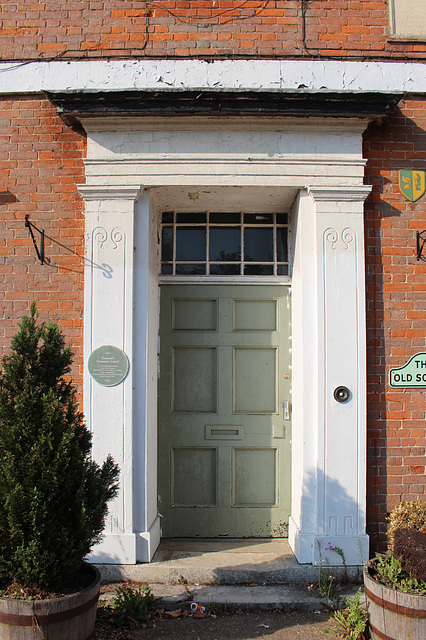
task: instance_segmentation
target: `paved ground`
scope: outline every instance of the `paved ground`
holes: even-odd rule
[[[205,611],[193,615],[190,609],[194,586],[151,585],[156,598],[154,619],[151,627],[134,631],[119,629],[115,626],[110,607],[118,586],[136,588],[138,583],[118,583],[101,586],[101,599],[104,604],[98,611],[95,640],[152,640],[156,639],[171,640],[249,640],[253,639],[288,640],[324,640],[328,638],[337,638],[338,632],[328,605],[344,604],[344,592],[335,589],[333,602],[319,598],[315,587],[311,592],[308,587],[300,587],[279,585],[272,587],[234,585],[230,587],[221,585],[199,586],[199,594],[209,595],[209,601],[204,600]],[[268,594],[277,599],[282,603],[268,601]],[[348,589],[354,594],[359,585]],[[240,608],[230,602],[240,603]],[[290,599],[293,592],[294,600]]]
[[[338,636],[336,628],[328,613],[300,612],[285,613],[281,612],[238,612],[229,614],[218,613],[217,618],[208,617],[201,619],[187,618],[162,618],[156,621],[154,627],[135,631],[116,631],[113,627],[108,630],[99,626],[95,640],[236,640],[336,640]]]
[[[167,540],[162,542],[151,563],[136,565],[100,565],[103,582],[101,598],[108,604],[114,596],[118,582],[130,581],[129,586],[144,583],[150,585],[157,600],[157,607],[166,612],[185,610],[186,615],[173,618],[166,613],[155,620],[155,627],[134,631],[117,630],[105,614],[99,613],[95,640],[226,640],[323,640],[337,637],[336,627],[324,607],[325,599],[320,599],[317,587],[320,566],[298,564],[286,539],[250,540]],[[328,552],[329,558],[324,554],[321,566],[332,579],[335,606],[343,603],[346,595],[355,595],[361,579],[361,567],[346,568],[337,565],[339,557]],[[191,601],[204,605],[212,615],[200,619],[188,615]],[[351,583],[343,588],[338,579],[348,579]]]

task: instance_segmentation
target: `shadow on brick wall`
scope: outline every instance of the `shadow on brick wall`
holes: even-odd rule
[[[391,389],[388,382],[389,368],[403,366],[416,353],[425,350],[424,320],[426,313],[425,265],[419,265],[416,256],[416,231],[426,228],[424,211],[425,197],[414,203],[405,198],[399,190],[398,171],[402,169],[424,169],[424,151],[426,147],[426,132],[420,125],[420,104],[407,101],[390,117],[381,124],[371,124],[364,135],[364,157],[368,160],[366,170],[366,183],[374,186],[365,206],[367,325],[367,527],[373,551],[383,551],[386,546],[386,517],[395,504],[402,500],[413,499],[424,492],[426,485],[418,482],[415,465],[408,464],[415,447],[419,455],[418,427],[424,430],[424,400],[424,390]]]

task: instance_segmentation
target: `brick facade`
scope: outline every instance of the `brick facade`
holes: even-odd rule
[[[1,18],[0,62],[25,62],[35,60],[97,58],[256,58],[263,57],[315,59],[421,61],[426,55],[426,43],[389,40],[388,1],[353,2],[349,0],[263,1],[197,0],[149,2],[79,0],[62,2],[28,0],[0,2]],[[415,257],[415,231],[426,229],[425,196],[413,204],[403,197],[398,188],[398,169],[426,169],[426,106],[421,97],[406,96],[396,113],[379,124],[371,124],[365,134],[366,182],[374,187],[366,203],[366,227],[368,402],[368,531],[374,549],[383,545],[386,513],[400,500],[426,496],[426,443],[424,390],[392,390],[388,384],[388,368],[401,366],[415,353],[426,350],[426,264]],[[54,317],[65,331],[75,355],[73,375],[77,385],[82,383],[84,222],[83,204],[76,185],[85,181],[83,160],[85,153],[85,133],[65,125],[50,102],[43,95],[20,95],[0,97],[0,213],[0,270],[2,310],[0,341],[4,351],[15,331],[17,319],[28,310],[31,301],[36,299],[41,318]],[[47,264],[40,267],[23,221],[25,214],[47,234],[46,247]]]
[[[85,137],[64,124],[48,100],[39,96],[0,98],[1,124],[0,172],[1,176],[0,201],[1,223],[1,297],[2,301],[1,344],[7,347],[16,330],[17,319],[27,313],[32,300],[36,301],[42,320],[52,317],[57,318],[70,341],[75,357],[73,376],[76,383],[81,383],[82,353],[84,230],[83,204],[76,187],[77,183],[84,182],[84,169],[82,159],[85,148]],[[28,230],[24,225],[26,213],[32,223],[46,231],[45,252],[48,263],[40,267]],[[35,233],[36,241],[40,244],[40,235]]]
[[[402,366],[414,354],[425,350],[426,264],[415,257],[416,232],[425,229],[425,197],[413,203],[401,194],[398,185],[398,169],[426,169],[426,110],[424,101],[407,99],[401,103],[397,113],[381,125],[371,125],[364,137],[364,153],[367,160],[366,183],[373,185],[373,191],[366,204],[367,337],[368,385],[368,513],[369,531],[373,543],[384,538],[386,514],[401,500],[411,500],[426,493],[425,457],[426,435],[424,389],[390,389],[388,382],[388,368]]]
[[[318,0],[219,0],[164,0],[160,2],[117,0],[72,0],[59,4],[54,0],[39,2],[29,0],[11,1],[0,3],[3,26],[1,59],[8,60],[92,57],[185,57],[189,56],[208,57],[226,56],[263,57],[315,56],[345,58],[424,58],[426,54],[424,43],[401,42],[389,40],[388,1]]]

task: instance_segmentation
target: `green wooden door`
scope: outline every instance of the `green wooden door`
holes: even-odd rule
[[[290,422],[286,402],[290,413],[290,314],[288,288],[284,286],[226,285],[169,285],[161,287],[160,324],[159,445],[158,476],[159,510],[162,515],[163,537],[265,537],[286,535],[290,504]]]

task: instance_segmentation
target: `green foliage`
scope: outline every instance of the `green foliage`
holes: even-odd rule
[[[117,625],[135,629],[139,628],[143,625],[149,624],[151,614],[154,609],[154,598],[151,588],[145,584],[141,584],[138,588],[134,588],[127,586],[117,588],[115,597],[112,602],[112,609]]]
[[[416,501],[408,501],[399,503],[392,511],[387,519],[389,523],[387,534],[390,548],[393,548],[394,537],[397,529],[414,529],[420,532],[426,532],[426,501],[423,501],[418,498]]]
[[[335,553],[341,558],[344,569],[344,581],[347,583],[349,580],[347,568],[345,555],[343,549],[337,546],[334,546],[329,542],[326,547],[326,550],[331,551]]]
[[[185,576],[181,575],[180,575],[177,582],[182,585],[183,585],[187,593],[187,598],[191,600],[193,599],[193,594],[188,585],[188,580],[183,577]]]
[[[396,559],[390,551],[385,554],[376,554],[376,561],[374,565],[375,573],[374,578],[385,586],[405,592],[414,592],[426,595],[426,581],[417,579],[412,577],[402,569],[400,562]]]
[[[333,618],[340,628],[343,633],[343,637],[352,640],[364,640],[366,637],[365,633],[367,628],[368,620],[367,611],[361,603],[361,587],[357,593],[354,599],[346,598],[346,602],[348,603],[348,607],[341,611],[337,611],[333,614]]]
[[[38,324],[36,307],[32,303],[30,317],[23,317],[18,331],[12,340],[10,354],[3,357],[0,375],[0,578],[13,579],[26,584],[53,588],[65,578],[79,570],[83,558],[100,536],[103,529],[108,503],[117,493],[118,468],[110,456],[100,467],[90,459],[91,449],[91,435],[84,424],[82,414],[78,412],[74,387],[63,377],[70,373],[72,355],[57,324],[51,322]]]
[[[389,548],[386,554],[376,554],[376,560],[372,566],[374,570],[374,578],[379,582],[391,588],[405,592],[413,592],[426,595],[426,581],[417,579],[404,571],[399,561],[393,554],[395,535],[398,529],[405,530],[414,529],[420,532],[426,532],[426,501],[421,501],[419,498],[415,501],[408,501],[399,503],[392,511],[387,519],[389,523],[387,535],[388,535]]]
[[[322,557],[322,553],[323,543],[318,539],[315,540],[315,545],[318,551],[320,561],[319,562],[315,560],[315,564],[318,565],[318,580],[317,584],[318,594],[320,598],[325,598],[330,599],[333,587],[333,583],[335,578],[330,574],[328,570],[323,567],[325,561]],[[325,548],[329,549],[329,546]]]
[[[324,568],[320,567],[318,574],[318,585],[317,583],[318,593],[320,598],[325,598],[329,599],[332,593],[333,583],[335,578]]]

